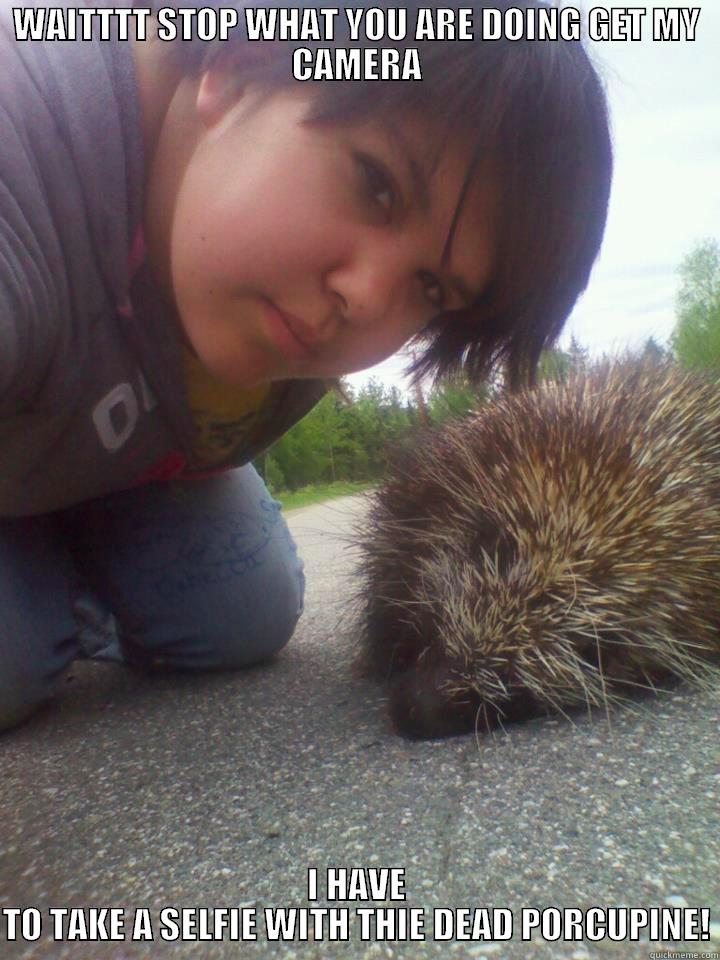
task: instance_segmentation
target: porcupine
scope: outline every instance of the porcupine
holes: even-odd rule
[[[500,397],[465,420],[422,433],[395,456],[387,481],[372,495],[369,512],[358,533],[361,556],[364,671],[389,682],[390,715],[401,734],[418,737],[447,736],[512,720],[623,701],[637,686],[650,688],[676,677],[708,687],[720,674],[714,665],[720,658],[720,386],[665,362],[654,364],[626,358],[598,363],[588,373]]]

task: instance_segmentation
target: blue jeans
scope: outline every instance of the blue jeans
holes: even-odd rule
[[[304,606],[304,567],[279,508],[253,467],[249,465],[209,479],[149,485],[90,501],[60,512],[35,517],[0,520],[0,730],[16,725],[53,694],[60,676],[73,659],[83,655],[82,603],[77,602],[88,590],[113,617],[119,633],[109,628],[94,652],[111,659],[123,659],[153,668],[207,670],[242,668],[272,656],[289,641]]]

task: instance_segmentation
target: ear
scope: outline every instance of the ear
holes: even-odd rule
[[[265,41],[257,43],[240,43],[231,51],[220,56],[201,77],[196,98],[196,110],[202,122],[208,127],[217,123],[242,97],[248,84],[252,82],[254,76],[268,66],[273,58],[280,55],[287,56],[286,51],[275,41]]]
[[[242,95],[242,87],[236,74],[225,68],[214,66],[202,75],[196,97],[196,111],[203,124],[207,127],[215,126],[226,114],[238,101]]]

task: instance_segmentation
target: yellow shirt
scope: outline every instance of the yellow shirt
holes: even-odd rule
[[[215,379],[184,344],[182,348],[183,355],[186,395],[196,430],[193,463],[198,466],[210,467],[224,463],[240,445],[248,445],[258,423],[259,416],[271,390],[270,383],[246,390],[229,387]]]

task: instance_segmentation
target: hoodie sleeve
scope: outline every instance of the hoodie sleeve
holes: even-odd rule
[[[142,143],[133,62],[128,44],[112,41],[72,42],[15,41],[9,0],[0,0],[0,416],[5,417],[29,408],[38,411],[63,403],[79,385],[83,366],[96,361],[89,353],[89,330],[126,298],[128,285],[127,257],[131,238],[141,218],[143,170]]]
[[[58,261],[57,240],[42,210],[42,186],[7,111],[0,107],[0,141],[3,145],[0,172],[0,414],[7,415],[22,409],[31,402],[41,388],[43,378],[55,348],[58,326],[66,293],[62,270]]]

